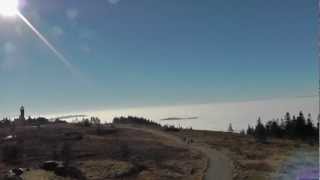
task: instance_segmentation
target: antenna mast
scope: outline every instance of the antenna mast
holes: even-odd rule
[[[318,45],[318,63],[317,61],[318,67],[318,101],[319,99],[318,106],[318,124],[320,120],[320,0],[318,0],[318,9],[317,7],[318,15],[318,41],[317,39],[318,43],[317,41]]]
[[[318,106],[319,110],[318,108],[318,116],[319,114],[318,121],[320,118],[320,0],[318,0],[318,9],[317,7],[318,15],[318,63],[317,61],[318,65],[318,96],[319,100],[318,104],[319,102]]]

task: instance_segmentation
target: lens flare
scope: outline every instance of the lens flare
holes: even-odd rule
[[[4,17],[13,17],[17,16],[29,27],[44,44],[54,53],[57,57],[68,69],[74,76],[75,74],[75,72],[71,64],[64,55],[60,52],[43,36],[32,24],[19,10],[19,0],[0,0],[0,15]]]
[[[45,45],[55,54],[58,58],[69,70],[72,74],[75,74],[75,72],[71,64],[64,55],[57,50],[41,33],[37,30],[25,16],[19,12],[17,12],[17,14],[28,27],[32,30]]]
[[[7,17],[11,17],[16,16],[19,11],[18,10],[19,3],[18,0],[0,0],[0,14],[3,16]]]

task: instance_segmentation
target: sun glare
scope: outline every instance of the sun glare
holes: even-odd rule
[[[0,15],[8,17],[16,16],[18,12],[18,4],[19,6],[18,0],[0,0]]]

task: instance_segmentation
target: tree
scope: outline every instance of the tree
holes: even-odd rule
[[[4,127],[8,127],[9,126],[12,124],[11,120],[7,118],[2,118],[4,119],[0,121],[0,126]]]
[[[306,129],[306,123],[305,118],[302,111],[300,111],[299,115],[296,120],[295,131],[295,136],[302,139],[305,139],[307,134]]]
[[[245,130],[243,128],[240,132],[241,135],[245,135]]]
[[[255,137],[258,142],[265,143],[267,138],[266,128],[264,126],[261,121],[261,119],[259,116],[255,130],[255,134],[254,132]]]
[[[283,136],[282,130],[278,123],[278,121],[272,121],[270,126],[270,130],[271,136],[279,138]]]
[[[306,127],[306,134],[307,138],[312,138],[310,137],[315,136],[314,131],[315,130],[314,126],[312,122],[311,114],[308,114],[307,122]]]
[[[92,117],[91,116],[90,121],[91,124],[97,126],[95,125],[100,125],[101,124],[101,120],[97,117]]]
[[[85,127],[90,127],[91,125],[90,121],[88,120],[90,119],[84,119],[81,121],[81,125]]]
[[[288,117],[286,117],[285,124],[285,132],[287,136],[287,137],[292,139],[297,137],[296,131],[296,127],[297,121],[295,116],[292,116],[292,119],[288,119]]]
[[[229,132],[233,133],[234,131],[232,127],[232,126],[231,122],[229,125],[228,132]]]
[[[249,124],[247,130],[246,134],[249,135],[254,135],[254,130]]]

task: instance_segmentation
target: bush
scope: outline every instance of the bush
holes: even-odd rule
[[[166,125],[163,127],[164,131],[177,132],[181,130],[180,128],[176,128],[175,126],[168,126]]]
[[[157,127],[161,127],[161,125],[148,119],[143,118],[141,117],[137,117],[130,116],[126,117],[115,117],[113,120],[113,124],[130,124],[139,125],[148,126]]]

